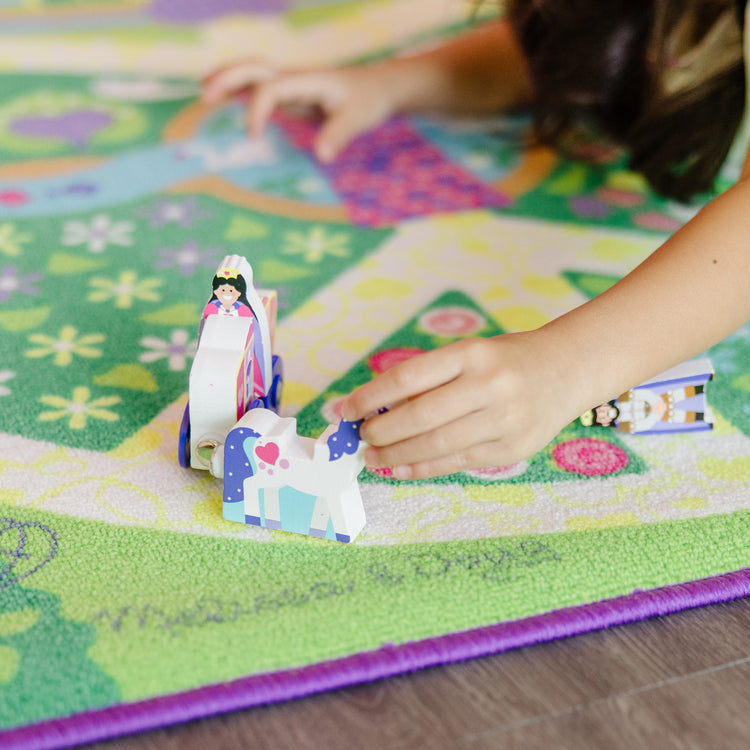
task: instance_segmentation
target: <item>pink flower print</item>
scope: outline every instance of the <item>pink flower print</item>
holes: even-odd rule
[[[419,326],[429,333],[436,336],[453,338],[470,336],[478,333],[484,327],[486,320],[483,316],[471,308],[459,306],[445,306],[425,312],[419,319]]]
[[[19,189],[9,189],[0,191],[0,204],[13,207],[21,206],[29,202],[30,198],[28,194],[24,191]]]
[[[615,473],[626,467],[629,461],[627,453],[622,449],[615,445],[606,441],[590,438],[580,438],[566,441],[555,446],[552,455],[557,466],[569,472],[589,476],[601,476]]]
[[[370,356],[367,360],[368,367],[376,374],[380,374],[394,366],[415,356],[424,352],[425,350],[414,347],[395,347],[377,352]]]

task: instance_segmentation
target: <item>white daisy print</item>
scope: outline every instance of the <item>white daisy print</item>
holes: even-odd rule
[[[97,214],[88,222],[73,220],[64,223],[63,231],[62,244],[66,246],[86,245],[87,249],[93,253],[102,253],[108,245],[129,246],[133,244],[134,223],[127,221],[113,221],[109,216],[102,214]]]
[[[185,370],[188,357],[193,357],[197,348],[197,340],[189,341],[189,332],[184,329],[175,329],[172,333],[169,341],[152,336],[144,337],[140,342],[141,346],[150,350],[140,355],[139,360],[145,363],[151,363],[164,358],[168,359],[169,369],[173,371]]]

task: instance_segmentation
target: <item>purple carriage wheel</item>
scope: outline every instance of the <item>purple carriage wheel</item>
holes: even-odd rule
[[[178,441],[178,457],[179,465],[184,468],[190,468],[190,457],[191,453],[190,440],[190,429],[189,402],[185,408],[180,427]]]

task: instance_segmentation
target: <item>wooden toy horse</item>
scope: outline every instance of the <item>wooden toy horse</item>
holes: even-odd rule
[[[352,541],[365,525],[365,515],[357,480],[358,475],[364,466],[364,446],[359,433],[361,422],[342,421],[338,426],[331,425],[317,440],[296,435],[296,419],[280,417],[268,409],[256,408],[246,413],[228,434],[225,444],[214,451],[211,472],[224,478],[223,516],[228,520],[285,530],[343,542]]]

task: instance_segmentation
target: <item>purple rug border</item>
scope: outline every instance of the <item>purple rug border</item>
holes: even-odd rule
[[[296,669],[258,675],[131,704],[124,704],[0,732],[0,743],[5,750],[55,750],[155,729],[221,714],[381,679],[429,667],[488,655],[702,606],[724,602],[750,595],[750,572],[749,568],[713,577],[630,594],[616,598],[554,611],[518,620],[400,645],[388,645],[376,650]]]

